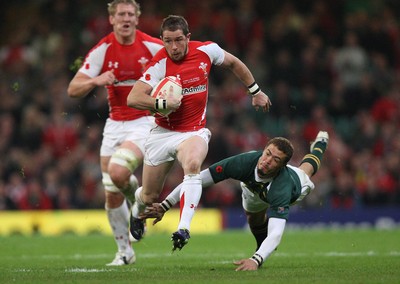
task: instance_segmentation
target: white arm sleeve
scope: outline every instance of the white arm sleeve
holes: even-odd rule
[[[182,185],[182,183],[180,184],[172,190],[172,192],[164,199],[167,200],[171,205],[171,207],[178,203],[180,199],[180,192]],[[210,173],[209,169],[206,169],[200,172],[200,177],[202,181],[202,188],[205,188],[215,184]]]
[[[268,235],[266,239],[265,239],[256,253],[263,257],[264,262],[265,261],[280,243],[285,227],[286,221],[285,219],[275,218],[270,218],[268,224]]]
[[[110,44],[104,43],[100,45],[91,50],[89,54],[87,56],[79,71],[80,72],[90,77],[91,78],[98,76],[101,72],[102,67],[104,63],[105,57],[106,52]]]
[[[213,65],[221,65],[223,62],[225,58],[225,54],[223,49],[217,44],[216,43],[212,43],[210,44],[204,45],[198,48],[201,50],[206,53],[209,57]]]

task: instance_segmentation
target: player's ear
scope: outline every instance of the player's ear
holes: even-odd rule
[[[191,34],[192,33],[188,33],[186,36],[186,37],[188,40],[189,42]]]

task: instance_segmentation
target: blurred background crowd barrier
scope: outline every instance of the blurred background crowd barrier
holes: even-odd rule
[[[210,150],[204,167],[225,157],[249,150],[262,149],[269,138],[276,136],[285,136],[293,142],[296,152],[290,164],[297,165],[320,129],[330,133],[330,143],[321,168],[314,179],[316,190],[302,202],[301,209],[339,211],[375,208],[400,208],[400,202],[400,1],[381,0],[289,1],[224,0],[183,1],[141,0],[142,12],[139,29],[158,37],[160,23],[168,14],[179,14],[186,17],[190,26],[193,40],[211,40],[240,58],[249,66],[262,89],[272,98],[272,110],[267,114],[254,111],[244,86],[223,69],[217,68],[210,74],[210,96],[208,110],[208,125],[213,134],[210,144]],[[102,128],[109,113],[105,88],[98,88],[84,99],[74,100],[67,96],[66,89],[82,58],[97,41],[111,30],[106,9],[108,1],[72,0],[45,0],[29,1],[16,0],[3,3],[0,12],[0,140],[0,210],[104,209],[104,196],[99,165],[99,149],[102,138]],[[204,191],[201,207],[228,209],[242,206],[238,182],[226,181]],[[166,185],[163,197],[182,180],[182,173],[175,167]]]

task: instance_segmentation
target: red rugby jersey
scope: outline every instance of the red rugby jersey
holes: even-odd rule
[[[204,128],[206,124],[206,112],[208,97],[208,78],[210,71],[212,65],[221,65],[224,59],[224,51],[214,42],[209,42],[189,41],[189,51],[182,61],[178,62],[172,61],[167,54],[166,50],[164,49],[157,53],[149,64],[140,80],[154,87],[163,78],[169,76],[175,76],[179,77],[182,83],[183,95],[181,106],[167,117],[156,114],[156,123],[161,126],[168,129],[181,132],[192,131]]]
[[[150,62],[151,58],[163,47],[162,40],[150,36],[136,29],[136,37],[134,43],[130,45],[122,45],[117,41],[113,32],[101,39],[88,53],[82,66],[79,71],[87,75],[92,78],[97,76],[109,70],[114,70],[117,82],[107,87],[108,92],[109,112],[110,116],[113,120],[122,121],[134,120],[143,116],[150,115],[149,111],[138,110],[127,106],[127,97],[134,84],[142,75],[146,65]]]

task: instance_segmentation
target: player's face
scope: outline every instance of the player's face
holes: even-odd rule
[[[133,5],[125,4],[121,3],[116,6],[116,12],[114,16],[110,16],[110,22],[113,27],[114,32],[118,40],[122,43],[132,43],[135,30],[138,23],[138,18],[136,15],[136,9]]]
[[[275,145],[271,144],[269,145],[268,145],[266,149],[264,149],[262,156],[259,158],[257,166],[257,171],[258,175],[262,178],[270,178],[275,176],[280,170],[284,165],[284,163],[286,156],[283,152],[278,149]]]
[[[184,35],[182,30],[179,29],[175,31],[169,31],[167,30],[163,31],[162,40],[169,56],[173,61],[181,61],[187,53],[188,51],[188,44],[190,37],[190,33],[186,36]]]

